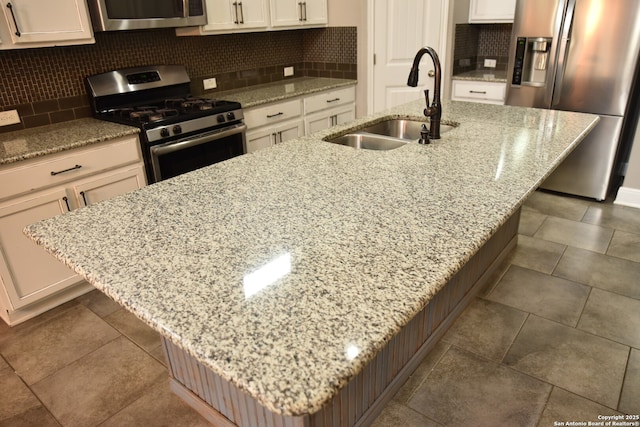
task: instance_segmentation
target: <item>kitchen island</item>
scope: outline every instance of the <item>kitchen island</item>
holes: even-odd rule
[[[329,426],[367,424],[484,282],[493,265],[515,245],[520,205],[596,124],[597,116],[566,112],[444,101],[443,120],[458,126],[429,145],[409,144],[390,151],[357,150],[321,140],[390,116],[422,119],[423,102],[414,102],[306,137],[208,167],[28,227],[25,232],[48,251],[163,335],[173,389],[217,425]]]

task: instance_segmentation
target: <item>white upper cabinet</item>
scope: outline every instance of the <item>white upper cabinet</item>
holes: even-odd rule
[[[515,9],[516,0],[470,0],[469,19],[469,23],[509,23],[513,22]]]
[[[94,43],[93,33],[85,0],[11,0],[2,3],[2,10],[0,22],[0,49],[10,49]]]
[[[327,0],[271,0],[271,23],[272,27],[288,27],[311,26],[324,26],[328,24],[328,17]]]
[[[221,1],[211,0],[206,0],[207,16],[207,24],[202,27],[202,33],[234,30],[265,29],[268,25],[268,5],[267,0],[225,0]]]

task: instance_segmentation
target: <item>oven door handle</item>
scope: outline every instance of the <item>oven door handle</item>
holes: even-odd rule
[[[206,143],[219,139],[246,132],[247,127],[243,124],[241,125],[236,125],[232,128],[210,133],[194,138],[189,138],[184,140],[168,142],[164,144],[151,147],[151,151],[154,155],[159,156]]]

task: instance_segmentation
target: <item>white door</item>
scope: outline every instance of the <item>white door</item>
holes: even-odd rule
[[[433,78],[428,76],[430,70],[434,69],[433,63],[428,55],[423,56],[420,65],[419,86],[415,88],[407,86],[407,81],[413,60],[419,49],[425,46],[431,46],[438,54],[441,65],[445,63],[446,27],[449,0],[374,0],[373,39],[375,59],[372,90],[373,100],[373,113],[407,102],[424,97],[423,89],[429,89],[431,98],[433,97]]]

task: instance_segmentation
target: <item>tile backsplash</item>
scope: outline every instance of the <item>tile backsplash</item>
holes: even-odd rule
[[[483,68],[484,59],[497,59],[497,64],[496,69],[506,69],[508,62],[508,57],[512,28],[512,24],[457,24],[455,30],[453,75],[459,74],[464,72]]]
[[[96,44],[88,45],[0,51],[0,110],[18,109],[21,124],[0,127],[0,132],[15,130],[86,117],[91,114],[84,84],[86,76],[115,69],[154,64],[184,64],[192,80],[192,92],[197,95],[203,92],[202,79],[216,77],[218,85],[217,91],[255,85],[284,79],[283,67],[294,66],[295,77],[314,76],[357,79],[356,27],[331,27],[327,28],[208,36],[177,37],[172,29],[95,33]]]

